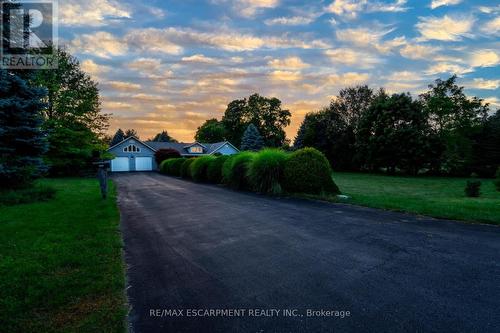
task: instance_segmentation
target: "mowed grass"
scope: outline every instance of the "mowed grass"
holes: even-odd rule
[[[115,200],[115,190],[111,183],[111,196],[106,200],[101,199],[97,180],[89,179],[58,179],[41,181],[40,183],[56,187],[58,191],[54,200],[46,202],[5,207],[0,207],[0,332],[121,332],[125,331],[126,300],[124,290],[124,266],[122,258],[122,243],[118,228],[119,224],[119,215]]]
[[[465,196],[464,190],[467,179],[461,178],[427,177],[407,177],[335,172],[333,178],[343,193],[352,197],[349,202],[365,206],[409,212],[434,217],[495,224],[500,224],[500,193],[495,188],[492,179],[481,179],[482,185],[481,189],[482,195],[478,198],[469,198]]]

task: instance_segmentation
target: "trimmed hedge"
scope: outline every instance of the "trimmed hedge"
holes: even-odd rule
[[[226,161],[223,166],[223,179],[224,183],[228,185],[234,189],[249,189],[250,187],[248,176],[248,171],[253,159],[256,154],[252,152],[242,152],[235,155],[231,158]]]
[[[217,158],[214,156],[203,156],[195,159],[193,163],[191,164],[190,168],[191,174],[191,178],[196,182],[204,182],[208,181],[207,174],[207,170],[209,165],[211,161],[215,161]]]
[[[339,189],[333,181],[331,167],[325,156],[319,151],[313,148],[305,148],[296,151],[290,155],[285,164],[284,173],[284,180],[283,185],[285,190],[289,192],[315,194],[319,194],[323,192],[336,193],[340,193]]]
[[[180,175],[182,178],[189,179],[191,178],[190,166],[193,162],[194,160],[193,158],[189,158],[185,160],[181,166]]]
[[[285,163],[286,163],[288,156],[283,150],[275,149],[265,149],[257,153],[249,167],[248,176],[252,189],[258,192],[262,193],[278,195],[282,193],[282,186]]]
[[[174,159],[168,159],[161,162],[160,167],[160,172],[164,174],[171,175],[171,167],[174,161]]]
[[[172,160],[170,167],[170,174],[173,176],[180,177],[181,175],[181,169],[183,164],[186,160],[186,158],[177,158]]]
[[[217,184],[222,183],[222,170],[223,164],[227,161],[230,156],[228,155],[222,155],[217,157],[217,158],[210,161],[208,166],[207,169],[207,181],[211,183]]]

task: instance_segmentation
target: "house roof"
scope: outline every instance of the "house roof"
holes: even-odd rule
[[[190,143],[184,143],[164,142],[160,142],[146,141],[145,144],[152,147],[156,150],[163,149],[174,149],[178,151],[183,155],[200,155],[198,154],[191,154],[188,152],[188,148],[198,144],[204,148],[204,154],[212,154],[221,148],[226,144],[228,144],[233,147],[237,150],[235,147],[228,142],[208,143],[196,143],[198,142]]]

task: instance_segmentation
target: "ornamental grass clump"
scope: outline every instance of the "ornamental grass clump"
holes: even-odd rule
[[[325,193],[340,194],[339,189],[332,179],[332,169],[326,157],[319,151],[313,148],[303,148],[292,153],[286,161],[284,171],[284,179],[283,186],[286,192],[316,194]]]
[[[189,158],[185,160],[181,166],[180,176],[185,179],[190,179],[191,177],[190,166],[193,162],[194,160],[193,158]]]
[[[250,189],[250,186],[248,178],[248,171],[254,157],[256,153],[250,152],[242,152],[235,155],[231,158],[226,161],[223,166],[223,175],[224,183],[236,190],[243,189]]]
[[[202,156],[204,157],[199,157],[194,160],[190,166],[191,176],[192,179],[196,182],[206,182],[208,181],[207,174],[207,170],[209,165],[211,161],[218,159],[214,156]]]
[[[211,183],[218,184],[222,183],[222,170],[223,164],[231,157],[228,155],[222,155],[217,157],[217,158],[210,161],[208,166],[207,169],[207,181]]]
[[[264,149],[255,155],[248,170],[248,178],[252,189],[260,193],[278,195],[282,193],[282,185],[285,165],[288,155],[284,151],[277,149]]]

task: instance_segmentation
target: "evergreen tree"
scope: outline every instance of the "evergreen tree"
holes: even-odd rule
[[[138,139],[139,139],[138,135],[135,129],[127,129],[125,132],[124,140],[125,139],[126,139],[130,137],[134,137]]]
[[[264,146],[264,141],[257,128],[254,124],[250,124],[245,131],[242,138],[241,150],[245,151],[248,150],[256,151],[261,150]]]
[[[41,156],[47,151],[47,143],[41,128],[43,121],[41,114],[45,106],[42,100],[46,94],[45,89],[28,86],[27,82],[15,74],[4,70],[0,70],[0,182],[1,188],[16,188],[29,186],[35,178],[40,176],[47,170]]]
[[[162,131],[162,132],[157,134],[151,141],[158,142],[177,142],[177,140],[176,140],[169,135],[167,131]]]
[[[119,128],[116,132],[111,141],[110,146],[113,146],[121,142],[125,139],[125,134],[121,128]]]

